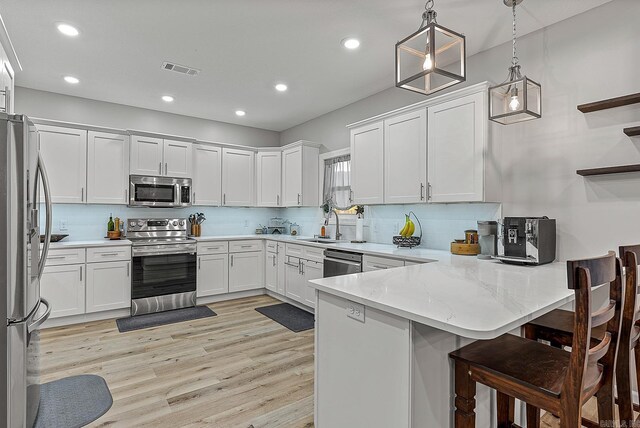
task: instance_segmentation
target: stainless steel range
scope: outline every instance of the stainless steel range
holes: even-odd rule
[[[132,258],[133,262],[132,281],[132,297],[131,312],[132,316],[181,308],[195,306],[196,302],[196,241],[187,237],[187,220],[183,218],[153,218],[149,219],[129,219],[127,223],[127,238],[132,241]]]

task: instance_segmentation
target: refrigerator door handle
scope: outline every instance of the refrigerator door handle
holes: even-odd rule
[[[44,314],[43,314],[38,318],[32,322],[27,326],[27,330],[28,334],[30,334],[37,330],[49,317],[51,313],[51,306],[45,298],[40,298],[40,304],[44,304],[47,308]]]
[[[45,230],[45,237],[42,250],[38,272],[39,280],[42,276],[48,254],[52,229],[52,205],[50,188],[45,165],[40,153],[38,157],[37,169],[42,178],[45,200],[46,211]]]

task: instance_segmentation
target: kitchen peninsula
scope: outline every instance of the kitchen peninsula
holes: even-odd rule
[[[311,284],[316,290],[316,426],[419,427],[453,427],[454,401],[453,376],[448,353],[475,340],[493,338],[508,332],[517,333],[519,327],[528,321],[572,301],[573,293],[566,286],[566,267],[564,262],[535,267],[524,267],[454,255],[441,251],[433,251],[427,256],[435,262],[386,270],[313,280]],[[495,427],[495,404],[488,388],[479,385],[476,397],[477,426]]]

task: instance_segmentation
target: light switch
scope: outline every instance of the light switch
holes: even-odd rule
[[[365,321],[365,306],[361,304],[350,301],[347,301],[346,312],[347,310],[347,316],[354,319],[364,323]]]

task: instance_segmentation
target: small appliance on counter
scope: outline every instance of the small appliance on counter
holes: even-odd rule
[[[478,229],[478,242],[480,246],[480,254],[478,254],[478,259],[485,259],[483,260],[493,259],[497,254],[497,221],[477,221]]]
[[[556,257],[556,220],[546,217],[505,217],[502,223],[498,225],[498,254],[495,258],[505,263],[533,265],[540,265],[553,262]]]

